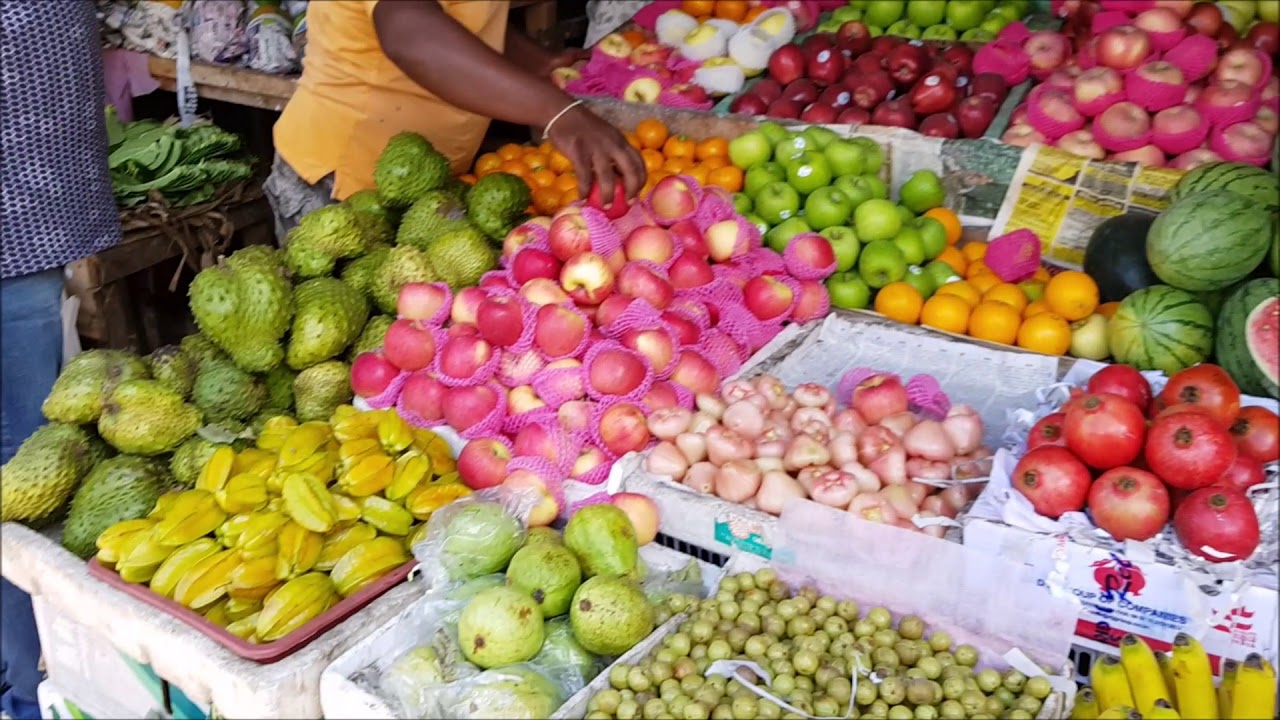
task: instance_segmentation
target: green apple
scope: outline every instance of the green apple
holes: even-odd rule
[[[801,200],[798,192],[784,181],[776,181],[763,186],[754,198],[754,209],[756,214],[772,226],[776,226],[784,220],[795,216],[800,208]]]
[[[868,286],[878,289],[897,281],[904,279],[907,269],[907,263],[900,249],[892,242],[885,240],[876,240],[866,244],[861,251],[858,262],[858,273]]]
[[[867,25],[868,35],[873,38],[882,36],[885,33],[882,27],[875,25]]]
[[[958,34],[955,29],[947,25],[938,24],[927,27],[921,32],[920,38],[924,40],[949,41],[954,41],[958,39]]]
[[[1095,360],[1104,360],[1110,355],[1107,336],[1109,322],[1106,317],[1100,314],[1095,313],[1084,319],[1071,324],[1072,331],[1069,352],[1073,357]]]
[[[977,28],[972,28],[961,33],[959,40],[964,42],[985,43],[992,41],[995,36],[987,30],[978,26]]]
[[[841,24],[853,21],[860,21],[863,16],[863,11],[850,5],[846,5],[836,9],[832,13],[832,19],[837,21]]]
[[[819,234],[826,238],[831,245],[835,254],[837,263],[837,272],[844,272],[854,267],[861,247],[861,243],[853,229],[846,226],[832,226],[821,230]]]
[[[873,139],[865,136],[860,136],[852,139],[851,142],[858,144],[863,148],[865,160],[864,174],[874,175],[878,173],[884,161],[884,154],[883,149],[880,144]]]
[[[1257,5],[1257,13],[1259,20],[1269,22],[1280,22],[1280,3],[1272,2],[1259,2]]]
[[[733,206],[736,213],[744,216],[749,214],[753,211],[754,204],[750,196],[744,193],[739,192],[733,194]]]
[[[962,31],[977,27],[981,22],[987,11],[979,0],[949,0],[945,12],[947,23],[957,30]]]
[[[832,306],[841,309],[864,309],[869,306],[871,298],[871,291],[867,284],[857,272],[839,272],[828,278],[825,282]]]
[[[838,176],[851,175],[860,175],[864,170],[866,160],[864,150],[858,145],[848,140],[836,139],[825,146],[822,151],[831,167],[833,173]]]
[[[1036,301],[1044,298],[1045,283],[1037,280],[1029,280],[1017,284],[1027,297],[1029,301]]]
[[[811,193],[819,188],[828,186],[832,180],[832,172],[829,164],[822,154],[815,152],[806,152],[786,166],[787,182],[798,192],[806,195]]]
[[[848,6],[858,10],[861,12],[865,12],[865,10],[870,0],[849,0]]]
[[[807,198],[804,205],[804,216],[809,225],[816,230],[820,230],[831,227],[845,224],[853,213],[854,206],[850,198],[843,194],[839,189],[829,186],[824,186],[813,191]]]
[[[896,206],[903,227],[914,227],[915,216],[912,212],[900,204]]]
[[[731,162],[740,168],[747,170],[768,161],[773,151],[773,146],[766,135],[758,130],[743,134],[730,141],[728,151]]]
[[[793,237],[799,234],[812,232],[812,229],[803,217],[794,216],[784,220],[764,234],[764,240],[768,247],[781,254]]]
[[[917,265],[912,265],[908,267],[907,272],[903,280],[917,290],[923,298],[927,299],[936,291],[937,287],[931,275],[921,267]]]
[[[864,174],[861,178],[862,180],[861,184],[870,191],[873,198],[884,199],[889,199],[889,189],[886,183],[877,176],[869,174]]]
[[[752,225],[755,226],[762,236],[772,228],[768,223],[758,216],[754,214],[744,215],[744,219]]]
[[[774,182],[784,181],[786,177],[785,169],[780,163],[772,162],[766,162],[746,170],[744,177],[744,190],[747,195],[754,199],[759,192],[764,186]]]
[[[997,17],[1002,18],[1008,22],[1020,20],[1022,16],[1017,7],[1011,4],[998,3],[996,7],[987,13],[986,19],[991,19]]]
[[[863,17],[865,24],[881,27],[886,27],[902,18],[907,4],[905,0],[870,0],[864,10]]]
[[[949,264],[936,260],[929,263],[924,267],[924,271],[929,275],[934,284],[935,288],[940,288],[944,285],[962,279]]]
[[[906,6],[906,17],[912,23],[923,28],[941,23],[945,16],[946,0],[912,0]]]
[[[855,208],[863,202],[874,197],[873,190],[863,180],[865,176],[853,175],[841,175],[833,182],[833,186],[837,188],[849,198]]]
[[[1256,13],[1258,6],[1267,3],[1254,0],[1221,0],[1217,4],[1222,11],[1223,19],[1234,28],[1240,36],[1244,36]]]
[[[800,134],[809,140],[810,145],[809,149],[821,151],[825,149],[832,141],[838,140],[840,136],[836,133],[828,128],[817,125],[806,127]]]
[[[919,170],[912,174],[899,190],[899,196],[901,204],[914,213],[919,214],[933,208],[941,206],[945,199],[945,191],[940,180],[936,174],[929,170]]]
[[[807,151],[812,149],[810,140],[801,134],[790,134],[774,146],[774,160],[785,166]]]
[[[786,128],[775,122],[767,121],[760,124],[756,130],[764,135],[769,141],[771,147],[775,146],[791,134]]]
[[[931,259],[936,258],[945,248],[947,243],[946,231],[942,223],[931,217],[920,217],[915,219],[914,224],[924,242],[926,258]]]
[[[895,22],[886,29],[886,34],[893,36],[897,36],[912,39],[919,39],[921,35],[921,29],[906,19]]]
[[[985,30],[995,35],[999,34],[1004,27],[1011,22],[1002,15],[988,15],[980,24],[978,29]]]
[[[881,241],[888,241],[897,235],[901,227],[901,219],[897,211],[897,206],[888,200],[873,198],[858,205],[854,212],[854,228],[859,238],[864,242]]]
[[[926,260],[924,242],[919,232],[912,226],[904,225],[897,234],[893,237],[892,242],[902,250],[905,259],[911,265],[918,265]]]
[[[819,23],[816,29],[817,32],[824,33],[833,33],[837,32],[843,23],[843,22],[833,17],[831,17]]]

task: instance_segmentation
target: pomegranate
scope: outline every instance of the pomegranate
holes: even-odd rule
[[[1213,485],[1244,491],[1253,486],[1265,482],[1265,475],[1261,464],[1255,459],[1241,452],[1227,470]]]
[[[1230,427],[1240,410],[1240,391],[1228,373],[1219,366],[1208,364],[1200,364],[1175,373],[1155,400],[1159,410],[1178,404],[1191,404],[1201,406],[1224,427]]]
[[[1087,504],[1094,523],[1117,540],[1145,540],[1157,535],[1168,521],[1170,513],[1170,497],[1165,485],[1154,474],[1132,467],[1123,466],[1109,470],[1095,480],[1089,491]]]
[[[1233,463],[1238,453],[1230,434],[1212,417],[1202,412],[1181,412],[1158,417],[1148,432],[1145,456],[1148,467],[1165,482],[1175,488],[1188,489],[1202,488],[1217,481]]]
[[[1105,470],[1131,463],[1141,453],[1145,426],[1145,416],[1139,407],[1121,396],[1108,393],[1089,393],[1067,403],[1063,425],[1067,448],[1090,467]]]
[[[1275,413],[1265,408],[1257,406],[1249,406],[1242,409],[1231,426],[1230,431],[1241,454],[1248,456],[1262,463],[1272,462],[1280,459],[1280,417]]]
[[[1039,514],[1056,519],[1064,513],[1083,509],[1092,477],[1087,467],[1068,450],[1062,447],[1046,446],[1028,452],[1016,465],[1012,477],[1012,485],[1030,501],[1033,507]]]
[[[1063,430],[1063,423],[1065,419],[1065,413],[1057,412],[1046,416],[1037,422],[1030,430],[1027,440],[1027,447],[1028,451],[1044,446],[1053,446],[1066,447],[1066,440]]]
[[[1194,491],[1182,501],[1174,514],[1173,525],[1179,540],[1190,552],[1212,562],[1229,562],[1248,558],[1259,545],[1260,529],[1255,511],[1243,492],[1228,488],[1210,487]]]
[[[1091,393],[1109,393],[1123,397],[1141,408],[1148,408],[1152,398],[1152,391],[1149,383],[1138,370],[1129,365],[1113,364],[1099,371],[1090,378],[1086,386],[1087,391]]]

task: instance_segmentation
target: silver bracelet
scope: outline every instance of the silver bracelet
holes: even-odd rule
[[[584,100],[578,99],[567,105],[554,116],[546,125],[542,134],[542,141],[547,141],[553,125],[567,113],[573,109],[584,104]]]

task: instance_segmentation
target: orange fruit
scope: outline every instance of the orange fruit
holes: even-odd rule
[[[693,165],[690,159],[681,157],[674,157],[668,156],[661,168],[669,173],[667,174],[679,174],[687,172]]]
[[[1022,314],[1024,319],[1043,313],[1052,312],[1046,302],[1042,300],[1037,300],[1030,303],[1023,309]]]
[[[951,266],[954,271],[959,275],[963,276],[965,272],[968,262],[961,251],[953,246],[947,246],[934,260],[941,261]]]
[[[969,307],[973,307],[981,302],[981,293],[972,285],[963,279],[945,284],[936,291],[934,296],[945,295],[958,297],[966,302]]]
[[[893,320],[906,324],[916,324],[920,317],[923,304],[923,298],[915,288],[906,282],[899,281],[891,283],[880,289],[875,298],[874,305],[874,310]]]
[[[727,140],[721,137],[714,137],[696,144],[694,154],[696,158],[701,161],[713,157],[727,157],[728,151],[728,144]]]
[[[1111,301],[1113,302],[1102,303],[1096,308],[1096,312],[1109,319],[1114,316],[1120,305],[1120,301]]]
[[[622,37],[627,40],[630,45],[634,48],[648,41],[646,34],[642,31],[638,30],[629,30],[621,33]]]
[[[1052,277],[1046,286],[1044,292],[1044,298],[1052,311],[1068,321],[1084,319],[1093,313],[1099,302],[1099,289],[1094,280],[1088,274],[1078,271],[1064,271]]]
[[[642,142],[636,134],[632,132],[624,133],[624,135],[629,145],[638,151],[644,147]]]
[[[944,207],[937,207],[926,211],[922,216],[932,218],[940,222],[946,230],[948,245],[954,246],[959,240],[962,234],[962,224],[957,214],[953,211]]]
[[[464,182],[468,184],[474,184],[477,180],[477,176],[470,174],[463,174],[459,179]]]
[[[499,166],[497,171],[501,172],[521,176],[528,174],[531,170],[523,161],[515,159],[504,160]]]
[[[698,182],[699,185],[704,185],[708,184],[709,170],[704,166],[700,164],[694,164],[684,172]]]
[[[701,164],[708,168],[710,170],[712,170],[732,165],[731,164],[727,157],[714,156],[701,160]]]
[[[484,153],[476,158],[474,166],[474,170],[476,174],[484,174],[496,170],[503,160],[497,153]]]
[[[534,206],[539,213],[547,215],[555,213],[561,207],[561,197],[563,193],[553,187],[539,187],[532,192],[533,202]]]
[[[650,148],[646,148],[641,151],[641,156],[644,162],[645,168],[647,172],[653,172],[658,169],[661,168],[666,159],[660,151]]]
[[[1029,303],[1028,299],[1023,290],[1016,285],[1004,282],[1000,282],[987,290],[983,294],[983,301],[992,301],[1003,302],[1013,307],[1021,313]]]
[[[558,176],[552,186],[562,192],[577,188],[577,181],[576,174],[570,172]]]
[[[576,186],[568,190],[563,191],[560,197],[560,201],[561,207],[566,206],[580,199],[580,192]]]
[[[740,22],[744,19],[749,9],[746,0],[717,0],[714,4],[713,17],[720,18]]]
[[[533,171],[530,178],[533,182],[533,188],[549,188],[553,186],[558,177],[555,172],[548,168],[542,168]]]
[[[762,14],[764,13],[767,8],[761,5],[757,5],[749,8],[743,19],[742,23],[749,23],[753,21]]]
[[[657,150],[662,148],[670,135],[666,125],[656,118],[649,118],[639,122],[636,127],[635,132],[636,137],[640,140],[642,147]]]
[[[953,333],[964,334],[967,330],[971,307],[965,299],[953,294],[935,294],[924,303],[920,316],[920,324],[926,326]]]
[[[663,153],[668,159],[677,158],[694,159],[696,150],[696,142],[683,135],[668,137],[662,147]]]
[[[573,169],[572,163],[565,155],[557,150],[552,150],[548,155],[549,161],[548,166],[558,174],[562,174]]]
[[[697,18],[710,16],[714,11],[716,4],[715,0],[683,0],[681,7],[682,11]]]
[[[742,190],[744,178],[744,172],[739,168],[732,165],[715,168],[708,175],[708,182],[713,185],[720,187],[730,192],[738,192]]]
[[[981,258],[969,261],[965,268],[964,277],[970,278],[979,274],[994,274]]]
[[[549,169],[549,157],[545,154],[535,150],[526,154],[521,160],[532,170],[536,171],[544,168]]]
[[[975,307],[969,319],[968,333],[972,337],[1002,344],[1011,345],[1016,341],[1021,319],[1019,312],[1005,303],[990,301],[985,301]]]
[[[556,151],[553,143],[549,140],[544,142],[537,146],[538,150],[545,154],[549,156]]]
[[[521,157],[524,153],[524,147],[520,145],[512,143],[507,143],[498,148],[496,153],[501,160],[512,160]]]
[[[1035,272],[1032,279],[1046,284],[1052,277],[1048,269],[1043,266],[1039,266]]]
[[[1066,353],[1070,346],[1071,338],[1071,328],[1067,321],[1057,314],[1046,311],[1025,320],[1018,330],[1016,341],[1019,347],[1047,355],[1060,356]]]
[[[984,270],[965,278],[979,293],[984,294],[988,290],[1002,282],[998,276],[988,270]]]
[[[986,255],[987,245],[985,242],[970,242],[960,247],[961,252],[964,254],[965,258],[971,262],[982,258]]]

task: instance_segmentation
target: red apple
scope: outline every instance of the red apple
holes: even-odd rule
[[[872,114],[871,120],[874,125],[900,127],[911,129],[916,127],[917,119],[906,97],[902,97],[879,104]]]
[[[758,98],[764,101],[766,105],[778,99],[782,96],[783,85],[777,79],[770,77],[766,77],[760,79],[752,85],[748,92]]]
[[[548,238],[549,247],[553,255],[561,262],[565,262],[577,255],[590,250],[590,233],[586,222],[576,206],[561,211],[553,218]]]
[[[1097,50],[1099,64],[1121,70],[1128,70],[1138,66],[1150,55],[1152,48],[1150,37],[1143,31],[1131,25],[1121,25],[1106,30],[1099,36]]]
[[[874,52],[870,52],[857,57],[851,64],[850,69],[843,80],[843,84],[849,86],[852,81],[856,80],[859,76],[874,72],[884,70],[884,55]]]
[[[782,318],[790,311],[795,299],[795,293],[790,287],[771,275],[755,276],[748,280],[743,290],[745,306],[759,319],[765,321]]]
[[[470,378],[492,358],[493,349],[489,342],[477,336],[458,335],[447,338],[440,348],[439,368],[442,373],[453,378]]]
[[[1154,134],[1160,134],[1179,135],[1190,131],[1200,126],[1203,120],[1199,112],[1189,105],[1177,105],[1163,110],[1154,115],[1151,122],[1151,129]]]
[[[476,438],[468,442],[460,453],[456,464],[459,479],[472,490],[480,490],[501,485],[507,476],[507,466],[512,457],[511,452],[505,444],[494,438]]]
[[[661,317],[666,326],[671,329],[678,344],[682,346],[696,343],[701,333],[699,326],[683,314],[669,311],[662,313]]]
[[[1104,97],[1120,93],[1123,89],[1123,77],[1113,69],[1108,67],[1096,67],[1085,71],[1075,80],[1073,94],[1075,101],[1078,105],[1086,105]]]
[[[873,111],[883,102],[887,99],[894,89],[892,79],[882,69],[859,76],[849,88],[852,93],[852,101],[855,106],[869,112]]]
[[[1202,2],[1196,2],[1186,18],[1185,23],[1197,33],[1210,37],[1216,38],[1224,24],[1224,18],[1221,11],[1214,3]]]
[[[658,226],[647,225],[637,228],[630,233],[624,241],[623,248],[628,260],[645,260],[660,264],[667,262],[675,253],[676,249],[674,241],[668,231]]]
[[[431,329],[425,326],[419,321],[400,318],[391,324],[385,333],[383,343],[383,354],[387,360],[399,369],[412,372],[429,366],[435,356],[435,340]]]
[[[881,35],[873,38],[870,51],[885,57],[893,50],[907,42],[904,38],[891,35]]]
[[[1001,137],[1001,142],[1007,144],[1024,148],[1036,143],[1045,143],[1047,138],[1038,131],[1029,125],[1023,124],[1014,124],[1009,127]]]
[[[969,76],[972,72],[973,67],[974,51],[966,45],[962,44],[954,44],[946,47],[940,54],[940,58],[956,69],[960,76]]]
[[[1165,157],[1164,152],[1154,145],[1148,144],[1135,149],[1111,154],[1106,160],[1117,162],[1135,162],[1140,165],[1152,167],[1163,167],[1165,163]]]
[[[1068,39],[1059,33],[1051,31],[1037,31],[1032,33],[1023,44],[1023,48],[1030,58],[1031,71],[1038,76],[1045,76],[1062,65],[1070,55],[1071,48]]]
[[[452,428],[464,430],[476,426],[494,411],[500,402],[506,402],[494,385],[468,385],[446,389],[442,402],[443,414],[445,420]]]
[[[540,249],[529,247],[524,247],[519,249],[511,260],[510,267],[512,279],[517,286],[523,286],[526,282],[535,278],[542,278],[555,279],[559,277],[561,262],[551,253]]]
[[[525,282],[518,293],[527,301],[538,306],[559,304],[571,300],[558,283],[558,279],[540,278],[535,278]]]
[[[619,294],[629,297],[643,299],[655,308],[662,309],[668,306],[674,297],[675,290],[667,279],[645,265],[637,263],[627,263],[616,277],[616,289]]]
[[[802,111],[799,119],[805,122],[815,124],[833,124],[838,116],[837,110],[830,105],[819,102],[815,102],[806,106]]]
[[[804,106],[816,101],[820,94],[820,89],[813,81],[806,78],[800,78],[785,86],[783,90],[782,98],[794,101]]]
[[[1081,129],[1065,134],[1054,143],[1056,147],[1079,156],[1095,159],[1103,159],[1106,155],[1106,150],[1099,145],[1091,132],[1085,129]]]
[[[624,511],[630,520],[635,531],[637,545],[645,545],[654,540],[659,530],[659,513],[656,504],[647,496],[635,493],[618,493],[612,496],[610,502]]]
[[[624,333],[620,339],[623,345],[645,357],[655,372],[660,373],[665,371],[673,360],[677,348],[673,339],[665,330],[657,329],[631,330]]]
[[[515,344],[520,338],[524,330],[522,305],[519,300],[514,297],[506,295],[490,296],[481,303],[477,311],[477,325],[483,338],[495,347],[505,347]]]
[[[411,412],[428,421],[441,420],[444,416],[444,399],[447,388],[435,378],[425,371],[420,371],[412,374],[407,378],[402,388],[399,401],[403,406],[405,410]]]
[[[828,105],[838,111],[850,105],[852,101],[852,94],[847,88],[842,85],[833,85],[824,89],[819,98],[817,103]]]
[[[816,83],[821,86],[833,85],[839,81],[846,67],[846,57],[835,48],[821,48],[809,58],[806,64],[806,75]]]
[[[672,372],[671,381],[684,387],[694,394],[714,392],[719,384],[719,375],[714,366],[705,358],[695,350],[690,348],[682,351]]]
[[[1188,171],[1202,165],[1215,162],[1221,162],[1223,159],[1220,155],[1207,148],[1196,148],[1172,159],[1168,166],[1179,170]]]
[[[353,392],[360,397],[374,397],[385,391],[399,374],[400,369],[394,365],[381,353],[376,351],[362,353],[353,361],[350,376],[350,382]]]
[[[926,53],[920,46],[907,44],[896,47],[886,56],[885,66],[890,76],[899,87],[904,89],[909,87],[923,75],[929,65]]]
[[[1150,132],[1150,119],[1148,113],[1135,103],[1126,101],[1113,105],[1097,117],[1094,124],[1095,130],[1100,130],[1106,134],[1102,139],[1105,146],[1108,139],[1114,139],[1123,144],[1145,137]]]
[[[1074,105],[1071,94],[1059,89],[1041,87],[1031,94],[1028,119],[1040,132],[1048,137],[1056,137],[1082,127],[1086,118]]]
[[[1074,90],[1075,81],[1083,71],[1078,67],[1073,65],[1060,67],[1049,74],[1043,82],[1042,85],[1064,90],[1070,92]]]
[[[1263,82],[1264,64],[1264,59],[1260,52],[1251,48],[1237,48],[1228,51],[1222,55],[1211,76],[1211,82],[1220,84],[1226,81],[1237,81],[1251,88],[1259,86]]]
[[[507,398],[507,416],[519,415],[546,407],[546,403],[538,396],[536,391],[530,385],[521,385],[510,389]]]
[[[961,134],[961,128],[955,116],[946,112],[929,115],[922,120],[918,129],[921,134],[926,136],[953,139],[959,138]],[[977,98],[982,101],[986,98]]]
[[[1210,136],[1210,148],[1232,161],[1243,162],[1263,166],[1269,161],[1274,143],[1274,136],[1264,130],[1254,122],[1246,121],[1215,129]]]
[[[611,406],[600,415],[598,432],[606,450],[615,456],[622,456],[629,452],[642,450],[650,441],[651,437],[643,410],[631,403],[623,402]]]
[[[715,262],[725,262],[744,253],[748,250],[748,240],[747,233],[750,227],[736,219],[731,219],[715,223],[708,227],[704,235],[710,259]]]
[[[740,95],[731,102],[729,109],[731,113],[750,116],[758,116],[766,114],[770,104],[759,96],[747,93]]]
[[[410,283],[402,286],[397,299],[397,317],[412,320],[431,321],[449,301],[449,291],[448,286],[442,283]]]
[[[974,75],[969,86],[970,96],[982,96],[989,97],[994,105],[999,106],[1008,95],[1008,87],[1003,77],[997,73],[988,72]]]
[[[1224,80],[1213,83],[1206,87],[1196,99],[1196,107],[1202,110],[1217,111],[1242,107],[1253,102],[1254,91],[1248,84],[1233,80]]]
[[[786,85],[804,76],[805,60],[804,54],[800,47],[795,45],[786,45],[777,49],[770,57],[768,64],[768,70],[771,77],[781,84]]]
[[[836,120],[837,124],[859,125],[864,124],[870,121],[870,113],[860,107],[848,107],[841,111]]]
[[[1244,39],[1255,49],[1273,58],[1280,50],[1280,24],[1270,21],[1258,20],[1249,30]]]
[[[844,22],[837,31],[837,43],[842,51],[846,50],[854,57],[860,56],[871,48],[872,38],[868,26],[860,21]]]
[[[534,344],[548,357],[559,357],[569,354],[580,346],[589,330],[587,322],[581,315],[566,307],[558,305],[545,305],[540,308],[536,314]]]
[[[637,46],[630,52],[629,60],[632,65],[641,66],[655,64],[663,64],[672,53],[672,48],[653,42],[646,42]]]
[[[942,112],[952,107],[955,103],[959,94],[954,79],[951,75],[954,71],[946,71],[939,69],[934,69],[925,74],[912,88],[908,95],[912,110],[918,115],[923,116]]]
[[[964,137],[971,139],[981,137],[989,127],[997,111],[997,104],[987,95],[973,95],[961,100],[956,107],[955,116]]]

